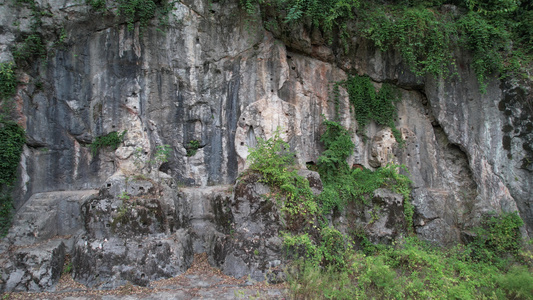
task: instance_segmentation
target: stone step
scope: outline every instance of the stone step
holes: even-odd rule
[[[84,190],[80,191],[58,191],[34,194],[19,210],[14,217],[13,225],[6,239],[11,240],[14,245],[28,245],[49,239],[55,236],[61,236],[72,235],[83,228],[81,216],[81,205],[85,202],[98,196],[98,190]]]

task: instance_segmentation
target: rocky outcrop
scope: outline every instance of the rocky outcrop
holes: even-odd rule
[[[413,184],[414,224],[416,233],[423,239],[444,245],[460,241],[461,231],[474,225],[481,214],[490,211],[518,211],[525,222],[524,234],[533,231],[533,163],[533,126],[530,89],[513,81],[490,80],[483,94],[468,63],[468,53],[459,53],[458,76],[450,78],[417,77],[408,70],[397,51],[382,52],[355,34],[347,52],[337,45],[330,45],[320,31],[306,24],[273,26],[265,31],[261,22],[274,22],[267,10],[262,20],[245,17],[239,10],[237,1],[175,1],[167,29],[160,33],[155,20],[143,29],[138,22],[131,31],[113,6],[104,15],[75,0],[57,1],[42,0],[37,5],[45,12],[40,32],[50,43],[46,59],[18,73],[22,81],[15,97],[17,121],[26,129],[28,143],[24,148],[16,190],[17,220],[7,240],[18,246],[30,246],[61,235],[64,246],[50,246],[46,253],[20,255],[35,258],[43,266],[42,277],[10,266],[3,275],[10,289],[45,289],[51,287],[63,251],[74,253],[75,276],[84,283],[106,287],[128,280],[139,284],[185,271],[194,252],[208,252],[210,262],[235,277],[250,273],[253,279],[262,279],[280,264],[279,218],[273,204],[260,196],[269,193],[268,187],[244,178],[228,193],[240,172],[246,169],[247,148],[256,145],[257,138],[270,138],[278,126],[301,167],[315,164],[323,149],[320,140],[322,119],[335,117],[348,129],[356,146],[348,164],[374,169],[388,163],[405,164]],[[341,89],[338,103],[330,102],[330,83],[344,79],[347,73],[368,74],[378,89],[383,81],[395,84],[402,96],[395,122],[406,144],[400,147],[389,129],[369,123],[365,140],[355,132],[359,128],[345,92]],[[0,60],[11,60],[13,44],[30,31],[31,10],[2,1],[0,11]],[[387,221],[379,216],[368,230],[376,233],[376,241],[387,240],[401,234],[392,223],[402,223],[391,210]],[[88,145],[98,137],[114,131],[127,131],[123,142],[116,150],[108,147],[93,152]],[[170,145],[167,163],[154,158],[160,145]],[[370,207],[361,209],[358,216],[367,221]],[[2,242],[1,253],[14,253]],[[21,282],[42,282],[35,286],[16,283]],[[9,266],[22,265],[12,259]],[[60,44],[57,35],[65,33]],[[21,258],[27,267],[33,263]],[[38,214],[46,210],[46,219]],[[192,152],[190,144],[198,144]]]
[[[4,252],[0,258],[0,262],[2,266],[0,285],[0,291],[26,291],[37,292],[52,289],[59,279],[62,273],[65,260],[65,245],[61,239],[53,240],[15,249],[8,252]],[[5,255],[9,252],[9,256]]]
[[[21,208],[17,214],[12,228],[7,236],[3,238],[0,244],[0,264],[3,268],[0,272],[0,291],[39,291],[52,289],[59,279],[62,272],[66,254],[72,250],[73,242],[77,235],[83,233],[83,217],[81,213],[81,206],[88,201],[93,201],[98,195],[98,191],[93,190],[75,191],[44,193],[36,194]]]
[[[110,177],[99,190],[75,192],[56,192],[37,194],[28,201],[18,215],[19,220],[33,221],[27,226],[18,222],[3,242],[0,260],[4,265],[0,287],[1,291],[32,291],[53,290],[60,276],[67,253],[70,257],[73,279],[90,287],[102,289],[114,288],[129,283],[146,286],[152,281],[176,276],[186,271],[191,265],[195,253],[206,253],[210,263],[219,268],[226,274],[239,278],[244,277],[254,281],[280,282],[284,280],[283,265],[285,257],[282,250],[282,240],[279,234],[285,227],[278,203],[269,187],[260,182],[261,178],[258,174],[247,174],[234,185],[180,188],[177,195],[173,194],[175,190],[144,176],[130,178],[119,173]],[[322,186],[318,173],[300,169],[299,174],[307,178],[316,194],[320,193]],[[70,212],[64,207],[71,207],[72,216],[63,214]]]

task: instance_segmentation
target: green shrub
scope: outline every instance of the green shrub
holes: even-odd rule
[[[527,267],[513,266],[507,272],[508,265],[499,268],[489,263],[471,261],[464,253],[464,247],[456,247],[448,250],[432,247],[414,238],[409,238],[392,246],[381,245],[379,250],[367,255],[348,249],[345,256],[345,268],[319,268],[312,260],[306,259],[296,262],[289,275],[289,285],[296,298],[329,299],[532,299],[533,277]]]
[[[119,134],[118,132],[114,131],[102,136],[96,137],[92,144],[90,146],[93,155],[96,155],[99,149],[107,147],[111,147],[115,151],[122,142],[123,142],[125,134],[127,133],[127,130],[124,130],[123,132]]]
[[[11,225],[13,215],[13,208],[12,201],[9,190],[5,191],[1,191],[0,194],[0,238],[3,238],[7,234],[9,229]]]
[[[352,104],[359,128],[359,133],[364,134],[365,129],[371,120],[375,121],[377,124],[390,127],[396,140],[402,144],[401,133],[395,128],[394,120],[397,114],[395,104],[401,100],[397,91],[389,84],[382,84],[381,90],[377,91],[368,76],[348,76],[347,80],[336,83],[346,89],[348,93],[350,102]]]
[[[348,248],[349,250],[348,244],[344,235],[336,229],[328,226],[321,227],[320,234],[321,238],[320,249],[322,253],[323,259],[322,264],[326,266],[330,266],[336,269],[343,269],[346,264],[345,259],[345,255]]]
[[[281,210],[288,218],[287,226],[296,228],[297,227],[305,226],[307,222],[312,222],[311,220],[318,210],[318,206],[310,188],[308,180],[303,177],[298,175],[294,167],[294,154],[290,151],[288,143],[284,142],[280,135],[280,129],[278,128],[270,139],[265,140],[261,138],[258,138],[257,146],[249,150],[250,152],[248,156],[250,163],[249,169],[262,175],[261,181],[267,184],[279,192],[278,199],[283,201]]]
[[[118,0],[120,13],[126,17],[126,21],[128,25],[128,30],[133,30],[134,26],[134,22],[138,19],[140,23],[141,28],[145,28],[150,20],[154,17],[156,13],[157,5],[154,1],[150,0]]]
[[[346,159],[353,153],[354,145],[347,130],[342,127],[339,123],[324,119],[323,123],[326,127],[326,131],[321,136],[320,141],[325,145],[325,151],[319,156],[317,166],[323,182],[328,183],[335,180],[340,174],[348,174],[349,168]]]
[[[361,18],[357,20],[361,34],[371,40],[383,51],[393,48],[398,49],[406,63],[416,75],[428,74],[439,75],[448,75],[448,67],[453,60],[452,50],[455,44],[452,36],[456,34],[453,21],[446,14],[439,14],[429,7],[400,5],[393,7],[384,8],[371,2],[365,2],[364,8],[361,12]]]
[[[4,185],[11,186],[16,179],[16,172],[22,152],[22,148],[25,142],[25,132],[23,128],[13,121],[4,120],[0,118],[0,141],[2,141],[0,144],[0,186]]]
[[[283,246],[285,250],[285,254],[288,258],[293,259],[303,258],[307,261],[311,262],[317,267],[322,261],[323,256],[321,250],[307,233],[294,235],[288,232],[283,232],[281,236],[283,240]]]
[[[46,46],[41,35],[37,32],[33,32],[25,38],[24,38],[22,42],[17,45],[13,52],[14,59],[19,63],[25,63],[30,64],[33,59],[38,58],[43,58],[46,54]]]
[[[519,228],[524,224],[521,218],[515,211],[511,213],[503,213],[500,215],[493,215],[485,216],[482,221],[480,227],[474,228],[474,231],[476,235],[475,240],[468,246],[471,248],[474,259],[484,261],[491,261],[506,254],[517,255],[522,245],[522,240]]]
[[[38,3],[34,0],[16,0],[16,5],[28,6],[31,11],[31,21],[30,26],[31,32],[27,35],[22,37],[22,41],[17,44],[12,51],[14,59],[19,67],[24,65],[30,66],[35,58],[44,58],[46,55],[46,44],[40,32],[42,25],[42,16],[45,12],[40,8]]]
[[[18,81],[14,72],[14,64],[11,62],[2,62],[0,65],[0,100],[8,99],[15,94],[18,83]]]
[[[158,145],[156,148],[156,152],[154,156],[154,160],[150,161],[153,165],[159,166],[164,163],[168,161],[170,154],[171,149],[170,145],[166,144],[162,145]]]
[[[504,297],[508,299],[533,299],[533,275],[526,267],[522,266],[513,266],[507,274],[500,274],[497,278],[497,282],[499,286],[505,293]]]
[[[457,73],[456,58],[464,53],[455,53],[457,49],[467,49],[472,55],[471,64],[480,83],[483,92],[488,76],[499,73],[504,76],[511,74],[528,78],[528,71],[533,60],[533,4],[529,1],[505,0],[474,0],[456,1],[434,0],[392,1],[348,0],[329,0],[325,1],[313,0],[241,0],[241,6],[251,16],[258,16],[257,7],[267,7],[269,11],[275,10],[275,19],[264,22],[266,28],[274,27],[271,22],[294,23],[303,23],[305,27],[319,27],[331,44],[343,45],[345,50],[354,49],[358,46],[351,39],[352,35],[364,36],[382,51],[397,49],[400,53],[404,63],[416,74],[422,76],[428,74],[444,78]],[[291,30],[289,26],[284,30]]]
[[[6,235],[11,223],[13,207],[12,208],[11,188],[16,179],[16,173],[25,141],[25,132],[23,128],[14,122],[12,121],[4,120],[0,115],[0,144],[0,238]]]
[[[197,152],[200,146],[200,142],[196,140],[192,140],[188,142],[186,146],[186,155],[189,157],[194,156]]]
[[[95,11],[100,12],[104,12],[106,9],[106,0],[86,0],[86,4],[92,7]]]

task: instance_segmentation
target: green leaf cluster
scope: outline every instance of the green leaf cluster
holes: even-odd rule
[[[372,171],[367,169],[361,170],[358,168],[351,170],[346,161],[346,160],[353,151],[354,145],[351,140],[349,134],[339,123],[332,121],[324,120],[323,124],[327,128],[321,136],[321,140],[324,144],[325,150],[318,159],[318,170],[324,185],[323,191],[319,197],[320,204],[325,213],[334,209],[338,209],[342,210],[349,201],[359,201],[363,203],[368,203],[368,199],[372,196],[373,191],[379,188],[388,188],[395,192],[402,194],[404,198],[404,211],[408,224],[412,224],[413,208],[410,202],[411,182],[407,176],[399,173],[400,169],[407,173],[408,172],[404,165],[402,167],[391,165]]]
[[[383,51],[394,48],[400,51],[405,62],[416,75],[423,75],[427,73],[437,75],[447,74],[450,63],[453,59],[453,37],[458,35],[449,15],[436,13],[433,9],[424,7],[412,7],[400,5],[384,9],[369,2],[365,2],[364,8],[360,13],[360,17],[357,22],[360,33],[365,37],[373,41],[375,45]]]
[[[12,200],[10,195],[9,192],[3,192],[1,193],[0,194],[0,238],[2,238],[7,234],[12,222],[13,214],[13,209]]]
[[[323,226],[319,229],[318,240],[311,237],[308,233],[298,234],[293,234],[286,232],[282,233],[283,245],[287,257],[293,259],[304,259],[316,267],[323,266],[337,270],[340,270],[346,267],[346,254],[351,250],[351,246],[346,237],[339,231],[333,227]]]
[[[524,225],[523,221],[515,211],[510,213],[503,213],[499,215],[489,215],[484,217],[481,223],[481,226],[474,229],[475,236],[474,241],[468,245],[472,252],[472,257],[476,260],[491,262],[506,254],[517,256],[522,246],[522,239],[520,231],[520,227]]]
[[[511,261],[501,267],[486,262],[470,261],[466,247],[459,246],[447,250],[433,247],[414,238],[408,238],[396,245],[380,247],[378,252],[368,255],[350,249],[345,253],[345,268],[319,268],[313,259],[307,259],[297,262],[289,275],[289,285],[294,297],[298,299],[533,299],[533,283],[532,266],[520,266]]]
[[[15,94],[18,82],[18,81],[14,72],[14,64],[11,62],[2,62],[0,65],[0,100],[4,100],[9,98]]]
[[[4,185],[11,186],[16,179],[16,172],[22,151],[22,147],[25,142],[25,132],[23,128],[15,122],[1,119],[0,120],[0,186]]]
[[[2,237],[6,234],[10,226],[12,218],[12,209],[11,188],[16,179],[16,173],[26,138],[24,129],[13,121],[5,120],[0,115],[0,200],[0,237]]]
[[[325,131],[321,136],[320,140],[326,148],[318,159],[317,166],[323,182],[330,183],[335,182],[339,174],[347,174],[350,169],[346,160],[353,152],[354,145],[347,130],[338,123],[324,119],[323,123],[326,127]]]
[[[315,215],[318,209],[307,179],[297,174],[297,170],[294,169],[294,154],[290,151],[290,147],[288,143],[284,142],[280,135],[280,129],[278,128],[270,139],[265,140],[259,137],[255,148],[251,149],[247,159],[251,160],[249,169],[262,175],[261,181],[272,187],[279,189],[281,196],[285,198],[284,202],[281,209],[293,222],[299,215],[305,219]],[[292,224],[299,227],[303,224]]]
[[[192,140],[188,142],[186,146],[186,155],[189,157],[194,156],[197,152],[200,146],[200,142],[197,140]]]
[[[93,155],[96,155],[99,149],[107,147],[110,147],[114,150],[116,150],[120,144],[124,141],[124,137],[128,130],[124,130],[121,134],[115,131],[113,131],[105,135],[97,137],[95,139],[90,145],[91,150]]]
[[[159,17],[159,25],[164,26],[168,25],[168,14],[172,8],[172,3],[165,0],[159,1],[155,0],[116,0],[118,7],[118,14],[123,15],[126,19],[127,26],[130,31],[134,29],[134,23],[139,20],[141,32],[149,25],[150,20],[156,17]],[[105,13],[107,9],[107,0],[86,0],[86,4],[92,7],[93,10],[100,13]]]
[[[128,25],[128,30],[133,30],[135,21],[139,20],[141,28],[145,28],[148,24],[150,20],[154,17],[156,13],[157,5],[153,0],[118,0],[120,13],[126,17],[126,21]]]
[[[394,124],[394,120],[397,115],[395,104],[401,100],[399,93],[391,84],[384,83],[377,92],[375,88],[368,76],[354,76],[349,76],[346,80],[335,83],[345,88],[348,93],[350,102],[352,104],[359,127],[359,132],[363,132],[368,124],[371,120],[375,121],[377,124],[390,127],[396,140],[401,143],[402,142],[401,135],[399,131]]]
[[[481,85],[481,91],[485,89],[487,77],[498,73],[503,76],[513,76],[530,78],[528,71],[533,60],[533,2],[514,0],[391,0],[378,2],[369,0],[240,0],[246,11],[255,15],[257,6],[268,6],[277,12],[276,20],[287,23],[305,23],[320,28],[333,44],[337,43],[337,38],[346,50],[355,48],[351,38],[354,34],[365,37],[381,50],[398,49],[406,65],[417,75],[431,75],[445,77],[456,74],[457,67],[456,58],[465,54],[456,52],[460,49],[467,49],[472,55],[471,65]],[[264,24],[271,24],[271,19]]]
[[[14,2],[18,5],[30,6],[31,12],[31,16],[30,33],[22,38],[22,41],[18,43],[12,51],[15,60],[19,66],[22,64],[31,64],[32,60],[36,58],[44,58],[46,54],[46,46],[42,36],[39,32],[42,26],[42,18],[43,13],[37,2],[34,0],[17,0]]]
[[[170,154],[171,149],[170,145],[166,144],[162,144],[164,145],[158,145],[156,148],[156,152],[154,158],[154,164],[161,164],[167,162]]]
[[[331,32],[334,26],[342,25],[338,21],[344,18],[351,18],[355,15],[353,9],[359,6],[359,0],[274,0],[270,1],[262,0],[241,0],[241,6],[248,14],[255,14],[257,5],[266,4],[273,7],[284,14],[283,20],[285,23],[296,22],[306,20],[318,27],[320,27],[326,31]]]

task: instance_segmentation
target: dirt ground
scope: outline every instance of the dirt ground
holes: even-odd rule
[[[185,273],[178,276],[153,282],[147,287],[128,285],[112,290],[99,290],[91,289],[73,280],[70,274],[64,274],[59,281],[54,292],[43,292],[39,293],[21,292],[4,293],[0,299],[4,300],[11,299],[51,299],[80,300],[97,299],[108,300],[159,299],[163,300],[170,299],[270,299],[289,299],[286,286],[282,284],[276,285],[269,285],[265,283],[251,283],[244,278],[238,279],[222,274],[220,270],[210,266],[207,260],[207,255],[203,254],[195,255],[193,264]]]

